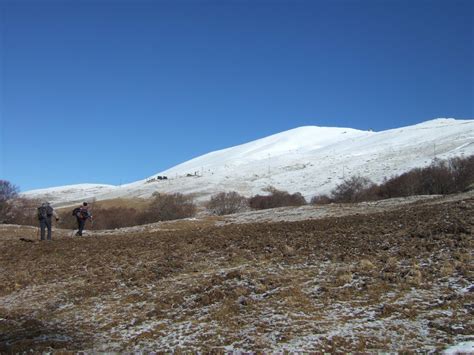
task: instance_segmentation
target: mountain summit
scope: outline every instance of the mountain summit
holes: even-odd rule
[[[146,197],[157,191],[167,193],[177,192],[194,194],[198,200],[205,200],[215,193],[233,190],[247,196],[262,192],[264,188],[270,185],[291,192],[300,192],[306,197],[327,193],[346,178],[353,175],[367,176],[375,182],[380,182],[386,177],[397,175],[416,167],[422,167],[430,164],[434,158],[444,159],[459,156],[468,156],[474,154],[474,120],[436,119],[411,126],[377,132],[356,130],[349,128],[343,128],[308,126],[296,128],[237,146],[212,152],[190,160],[140,181],[120,186],[84,184],[28,191],[22,194],[27,197],[47,199],[57,204],[94,198],[105,199],[120,197]],[[167,176],[166,180],[158,178]]]

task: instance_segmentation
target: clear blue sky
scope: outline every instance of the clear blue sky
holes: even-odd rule
[[[473,52],[474,0],[383,1],[252,0],[230,1],[59,0],[54,1],[0,0],[0,67],[0,179],[10,180],[23,190],[85,182],[119,184],[138,180],[202,154],[242,143],[303,125],[333,126],[380,130],[409,125],[437,117],[473,118]]]

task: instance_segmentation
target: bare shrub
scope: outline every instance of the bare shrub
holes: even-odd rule
[[[138,225],[138,213],[134,208],[120,207],[109,207],[95,206],[88,211],[93,215],[93,222],[86,227],[93,230],[120,228]],[[58,225],[60,228],[69,229],[77,229],[77,218],[72,213],[74,208],[70,207],[57,211],[60,219]]]
[[[245,209],[248,205],[248,200],[236,192],[234,190],[230,192],[223,192],[216,195],[212,196],[208,204],[207,205],[207,209],[218,215],[225,215],[229,214],[236,213]]]
[[[466,158],[453,158],[449,160],[450,167],[453,175],[454,185],[454,189],[459,192],[460,191],[465,191],[468,187],[474,183],[474,155]]]
[[[402,174],[399,176],[384,180],[380,187],[380,193],[382,198],[405,197],[414,195],[420,190],[418,186],[421,179],[421,169],[414,169],[409,172]]]
[[[76,205],[65,208],[63,208],[56,210],[59,217],[59,220],[57,224],[59,228],[68,229],[77,229],[78,227],[77,220],[76,216],[72,213],[75,208],[80,207]],[[93,211],[91,207],[91,204],[89,204],[89,212],[94,215],[94,223],[87,222],[86,229],[101,229],[99,228],[93,228],[96,226],[95,219],[95,211],[101,209],[95,206]],[[104,219],[98,224],[104,223]],[[99,217],[101,214],[99,212]],[[107,209],[102,209],[105,210]]]
[[[5,214],[5,223],[23,225],[29,225],[34,226],[38,225],[37,210],[41,203],[39,200],[22,198],[16,198],[10,199],[7,203],[8,207],[5,209],[9,211]]]
[[[430,166],[423,169],[421,169],[421,176],[420,189],[419,194],[446,194],[454,192],[454,181],[453,176],[451,170],[447,161],[443,161],[435,160]]]
[[[10,182],[6,180],[0,180],[0,201],[6,201],[15,198],[18,194],[19,188]]]
[[[271,193],[268,195],[256,195],[250,198],[249,203],[250,207],[254,209],[265,209],[281,207],[288,206],[301,206],[307,204],[305,199],[302,194],[298,192],[291,194],[286,191],[277,190],[277,189],[273,187],[269,187],[265,190]]]
[[[448,194],[465,191],[474,183],[474,155],[466,158],[454,158],[447,160],[434,160],[431,165],[424,168],[416,168],[402,174],[383,181],[380,185],[375,184],[365,177],[354,176],[346,180],[332,191],[332,199],[336,202],[353,202],[368,201],[386,198],[403,197],[417,195]],[[324,201],[321,197],[314,197],[316,203]]]
[[[115,205],[108,203],[96,204],[89,210],[93,215],[93,223],[88,228],[95,230],[120,228],[134,226],[161,221],[191,217],[195,215],[196,209],[191,197],[180,194],[179,193],[171,195],[155,193],[152,200],[147,204],[144,200],[134,204],[133,201],[113,201]],[[77,219],[72,214],[73,207],[58,211],[60,219],[59,226],[62,228],[73,229],[77,228]]]
[[[93,229],[111,229],[127,227],[137,225],[137,220],[138,212],[133,208],[120,207],[116,207],[104,208],[96,206],[94,209],[94,218]]]
[[[139,216],[139,224],[178,219],[193,217],[196,213],[196,205],[195,205],[192,197],[188,195],[184,195],[180,193],[168,194],[159,193],[155,192],[153,195],[153,199],[148,208],[149,209]]]
[[[73,208],[67,209],[66,208],[57,211],[59,218],[58,226],[61,228],[68,229],[77,229],[77,222],[76,217],[72,215],[72,212]]]
[[[376,190],[376,185],[369,179],[365,177],[359,176],[352,176],[344,181],[331,191],[332,197],[335,202],[358,202],[366,200],[372,200],[377,199]]]
[[[474,155],[467,158],[454,158],[447,160],[435,160],[428,166],[424,168],[416,168],[402,174],[383,181],[380,185],[376,185],[366,178],[358,176],[354,176],[346,180],[332,191],[332,197],[335,202],[349,202],[370,201],[384,198],[403,197],[418,195],[443,195],[465,191],[474,181]]]
[[[446,194],[461,192],[467,189],[469,185],[474,182],[474,155],[466,158],[452,158],[448,160],[434,160],[430,166],[423,168],[416,168],[398,176],[387,179],[380,185],[378,195],[382,198],[403,197],[415,195]]]
[[[320,205],[329,204],[333,202],[333,201],[329,196],[325,195],[316,195],[311,198],[310,203],[312,205]]]
[[[19,188],[10,182],[6,180],[0,180],[0,223],[8,223],[7,219],[12,205],[8,202],[17,197],[18,195]]]

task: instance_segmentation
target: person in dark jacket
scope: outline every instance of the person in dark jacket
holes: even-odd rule
[[[92,221],[92,216],[89,211],[87,202],[84,202],[82,206],[77,209],[75,215],[77,220],[78,226],[78,231],[75,236],[82,236],[83,230],[84,230],[86,221],[89,219]]]
[[[53,216],[59,222],[59,218],[57,214],[54,210],[52,206],[50,206],[49,202],[44,202],[38,209],[38,219],[40,224],[41,234],[41,241],[45,240],[45,232],[47,228],[47,240],[52,240],[52,220]]]

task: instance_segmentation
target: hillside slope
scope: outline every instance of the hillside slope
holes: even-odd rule
[[[146,179],[122,186],[78,187],[71,186],[25,192],[25,196],[46,198],[56,203],[92,198],[103,199],[122,197],[146,197],[157,191],[170,193],[177,192],[195,194],[198,199],[205,200],[212,194],[223,191],[235,190],[247,196],[262,192],[264,188],[270,185],[292,192],[300,192],[308,198],[316,194],[327,193],[345,178],[355,174],[369,177],[377,183],[385,178],[402,173],[412,168],[426,166],[435,158],[443,159],[458,156],[466,156],[474,154],[474,120],[436,119],[411,126],[378,132],[363,131],[346,128],[302,127],[277,134],[238,146],[209,153],[183,163],[154,175]],[[158,180],[156,176],[167,176],[168,180]]]
[[[474,223],[474,200],[472,194],[460,194],[434,199],[385,201],[380,203],[333,206],[305,206],[314,219],[293,220],[299,208],[279,209],[279,222],[250,223],[253,218],[245,215],[245,224],[233,219],[220,226],[215,224],[222,219],[183,220],[127,229],[91,232],[84,238],[72,238],[69,230],[54,230],[53,242],[39,242],[35,227],[0,225],[0,352],[15,353],[28,351],[143,352],[279,352],[410,352],[437,353],[452,345],[473,340],[472,306],[474,299],[472,254]]]

